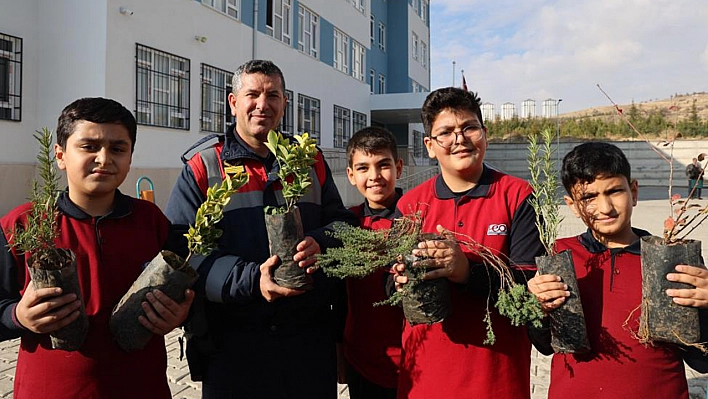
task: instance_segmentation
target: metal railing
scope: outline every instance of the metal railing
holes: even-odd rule
[[[432,167],[423,170],[403,177],[397,181],[397,186],[405,192],[417,186],[423,182],[429,179],[437,174],[439,170],[437,166],[430,166]]]

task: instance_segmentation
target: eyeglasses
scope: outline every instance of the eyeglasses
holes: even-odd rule
[[[446,148],[450,148],[457,141],[457,137],[461,135],[465,138],[472,141],[477,141],[483,138],[485,133],[482,126],[476,125],[470,125],[465,127],[460,131],[450,131],[441,133],[436,136],[431,136],[441,147]]]

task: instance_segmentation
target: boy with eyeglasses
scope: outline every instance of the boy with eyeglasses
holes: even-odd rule
[[[499,289],[499,279],[495,272],[487,269],[477,255],[449,240],[422,241],[412,254],[428,258],[413,265],[428,268],[425,279],[447,278],[451,284],[452,314],[442,322],[431,325],[405,325],[402,339],[403,349],[398,392],[398,398],[466,398],[483,397],[506,398],[530,398],[530,357],[531,345],[525,328],[513,326],[490,305],[496,300],[488,296]],[[536,272],[534,257],[543,253],[535,223],[535,214],[528,201],[533,190],[526,181],[497,171],[484,164],[484,155],[488,144],[480,108],[481,101],[475,94],[458,88],[449,87],[436,90],[427,97],[422,109],[422,117],[427,136],[424,140],[429,156],[440,163],[440,174],[403,195],[397,205],[398,213],[405,215],[420,212],[423,222],[423,233],[450,231],[461,240],[473,240],[491,249],[510,264],[517,282],[525,283]],[[485,314],[489,304],[496,341],[494,345],[485,345]],[[396,263],[394,279],[399,289],[409,281],[403,274],[405,266]]]

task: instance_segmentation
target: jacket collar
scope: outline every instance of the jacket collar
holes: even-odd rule
[[[369,205],[368,200],[365,199],[363,204],[362,215],[365,217],[375,217],[380,218],[391,219],[396,211],[396,205],[403,193],[401,188],[397,187],[395,189],[395,200],[392,205],[385,209],[386,210],[376,212],[371,209]]]
[[[123,194],[117,189],[115,190],[114,209],[106,215],[98,218],[112,218],[112,219],[124,217],[128,215],[132,212],[133,204],[131,198]],[[83,211],[69,199],[68,188],[61,193],[57,201],[57,206],[60,211],[70,217],[77,219],[90,219],[92,216]]]
[[[599,242],[592,234],[591,230],[588,227],[587,231],[580,235],[579,240],[582,245],[591,253],[602,253],[608,249],[605,245]],[[641,229],[632,228],[633,232],[640,238],[628,246],[623,248],[617,248],[623,251],[633,254],[638,255],[640,254],[640,245],[641,237],[651,235],[649,232]]]
[[[464,194],[465,197],[476,198],[485,197],[488,195],[493,178],[493,170],[483,163],[483,171],[478,182],[474,187]],[[443,200],[456,198],[459,196],[452,192],[444,181],[441,173],[436,177],[435,188],[435,193],[438,198]]]
[[[249,146],[245,142],[237,133],[235,129],[236,125],[235,123],[228,127],[224,137],[224,145],[220,156],[222,161],[226,161],[243,158],[255,159],[263,162],[275,156],[270,152],[266,158],[260,156]]]

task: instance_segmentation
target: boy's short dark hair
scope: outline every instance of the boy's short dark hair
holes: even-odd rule
[[[627,182],[631,182],[631,168],[629,163],[622,150],[612,144],[604,142],[588,142],[579,145],[574,148],[564,157],[561,171],[561,179],[566,192],[570,195],[573,186],[578,183],[591,183],[600,176],[609,177],[624,176],[627,180]]]
[[[128,131],[131,142],[131,151],[133,151],[135,146],[137,131],[137,124],[135,119],[131,112],[118,102],[114,100],[100,97],[90,97],[76,100],[64,108],[58,119],[56,132],[57,138],[57,142],[62,148],[66,148],[66,144],[70,135],[74,133],[75,126],[78,122],[85,121],[101,124],[119,124],[124,126]]]
[[[286,88],[284,76],[280,68],[271,61],[267,60],[251,60],[238,67],[233,76],[232,81],[232,92],[236,95],[242,86],[242,76],[246,74],[254,74],[259,73],[268,76],[279,76],[282,84],[283,95],[285,95],[285,88]]]
[[[484,129],[484,123],[481,111],[481,100],[476,93],[453,87],[448,87],[435,90],[428,95],[421,110],[421,115],[425,131],[429,137],[431,133],[432,126],[439,113],[446,109],[457,110],[464,110],[477,115],[479,121]]]
[[[372,126],[366,127],[356,132],[349,141],[346,150],[347,161],[350,168],[352,165],[354,151],[360,151],[366,154],[380,154],[388,150],[395,161],[398,159],[397,148],[397,143],[394,135],[388,130],[381,127]]]

